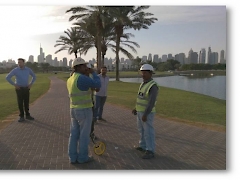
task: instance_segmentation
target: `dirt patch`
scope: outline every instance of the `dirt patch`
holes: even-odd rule
[[[0,121],[0,133],[1,131],[2,130],[12,123],[13,122],[17,120],[18,116],[18,112],[16,112],[6,117],[4,120]]]

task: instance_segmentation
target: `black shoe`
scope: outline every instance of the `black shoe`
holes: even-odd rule
[[[70,164],[79,164],[77,160],[75,161],[70,161]]]
[[[83,162],[77,162],[80,164],[91,162],[94,160],[93,157],[88,157],[88,160],[87,160]]]
[[[154,153],[151,151],[147,150],[143,156],[142,155],[142,159],[149,159],[154,158]]]
[[[141,152],[146,152],[146,150],[141,147],[136,147],[134,146],[135,149]]]
[[[25,121],[24,117],[20,117],[18,120],[18,122],[22,122]]]
[[[98,121],[105,121],[106,123],[106,120],[102,118],[99,118]]]
[[[30,116],[26,116],[26,119],[30,120],[34,120],[34,118],[29,115]]]

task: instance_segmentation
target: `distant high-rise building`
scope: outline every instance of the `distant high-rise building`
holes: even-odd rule
[[[52,55],[50,54],[46,56],[45,62],[52,66],[53,64]]]
[[[224,57],[224,50],[221,50],[220,55],[220,63],[223,63],[221,64],[226,63]]]
[[[72,58],[69,62],[69,67],[72,67],[72,62],[73,62]]]
[[[207,59],[207,63],[210,64],[211,64],[213,60],[212,59],[212,54],[211,47],[209,47],[208,50]]]
[[[153,57],[153,62],[158,63],[159,63],[159,58],[157,54],[156,53]]]
[[[59,62],[59,66],[62,67],[63,65],[63,61],[61,59]]]
[[[206,52],[205,48],[202,48],[199,53],[199,58],[198,63],[203,64],[207,63],[206,62]]]
[[[63,67],[67,67],[67,58],[65,56],[63,59],[63,64],[62,65]]]
[[[211,64],[218,64],[218,52],[212,52],[212,60]]]
[[[53,65],[54,67],[58,67],[59,65],[59,63],[57,57],[55,57],[53,61]]]
[[[171,53],[169,54],[168,55],[167,59],[173,59],[173,57]]]
[[[40,54],[38,56],[38,63],[44,63],[45,56],[44,55],[43,50],[41,46],[41,43],[40,45]]]
[[[179,64],[185,64],[185,53],[179,53],[178,56],[179,60],[177,60],[181,63]]]
[[[179,61],[179,54],[177,54],[174,56],[174,60]]]
[[[147,56],[142,56],[142,62],[146,62],[147,60]]]
[[[33,63],[34,61],[34,56],[32,55],[30,55],[28,61],[29,62]]]
[[[147,60],[151,62],[152,62],[152,55],[153,54],[149,53],[148,58]]]
[[[188,64],[197,64],[198,62],[198,56],[197,52],[193,52],[193,50],[191,49],[188,54]]]
[[[162,62],[166,62],[167,60],[167,55],[163,54],[165,55],[162,55]]]
[[[193,52],[192,47],[188,53],[188,57],[186,62],[184,63],[187,64],[191,64],[191,61]]]

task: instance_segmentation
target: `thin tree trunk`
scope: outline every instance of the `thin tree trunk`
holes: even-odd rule
[[[101,66],[103,67],[104,65],[104,56],[105,56],[102,52],[102,62]]]
[[[97,60],[98,70],[100,70],[101,66],[101,37],[102,36],[98,37],[97,48]]]
[[[119,51],[120,47],[119,49],[120,45],[120,35],[117,34],[116,49],[116,81],[120,81],[119,76]]]

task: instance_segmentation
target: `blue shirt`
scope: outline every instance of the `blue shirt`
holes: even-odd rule
[[[26,86],[31,85],[35,82],[36,78],[35,74],[33,72],[30,68],[26,67],[20,68],[21,67],[17,67],[15,68],[6,76],[6,80],[12,85],[16,85],[20,87],[28,87]],[[13,82],[11,78],[13,78],[11,77],[15,76],[15,82]],[[32,79],[30,83],[29,82],[29,76],[32,76]]]
[[[92,74],[92,78],[89,77],[85,75],[81,74],[81,75],[78,79],[77,83],[77,87],[82,91],[88,91],[90,87],[91,88],[99,88],[101,87],[101,83],[100,79],[94,71]]]

